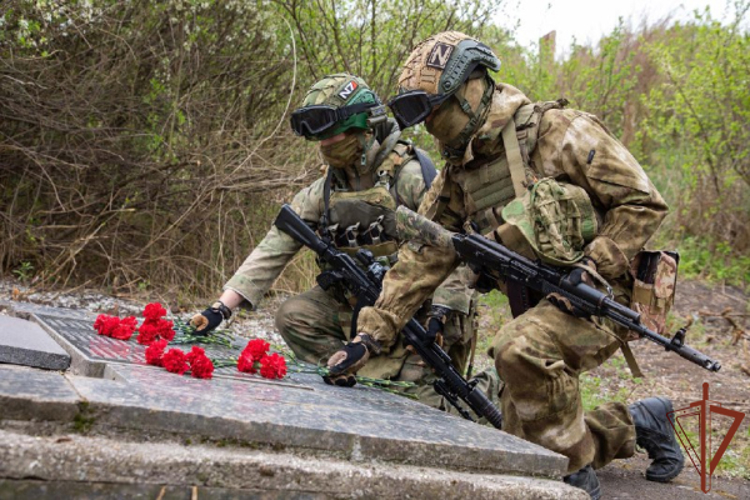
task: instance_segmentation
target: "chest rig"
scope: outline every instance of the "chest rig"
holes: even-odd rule
[[[524,105],[519,108],[512,119],[502,129],[496,128],[489,133],[475,139],[481,145],[486,145],[493,150],[489,156],[480,157],[451,172],[451,178],[462,188],[468,220],[477,232],[485,235],[500,227],[503,223],[501,211],[511,201],[524,195],[527,187],[537,180],[537,171],[530,156],[537,143],[539,125],[543,114],[550,109],[562,109],[568,102],[564,100]]]
[[[337,248],[353,256],[360,249],[369,250],[376,258],[381,257],[395,258],[398,248],[395,220],[395,211],[399,203],[397,191],[398,174],[402,165],[413,157],[410,146],[399,142],[382,162],[373,174],[375,178],[375,185],[367,190],[351,191],[335,178],[334,169],[329,168],[324,187],[324,208],[319,227],[321,236],[332,241]]]

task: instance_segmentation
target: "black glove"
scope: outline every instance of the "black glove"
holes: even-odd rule
[[[430,342],[436,342],[442,346],[442,335],[444,331],[445,325],[452,311],[446,307],[437,305],[433,305],[428,316],[426,332]]]
[[[329,370],[328,375],[323,376],[324,381],[330,385],[335,385],[343,387],[353,387],[356,383],[355,375],[357,371],[364,366],[370,357],[371,353],[376,355],[381,352],[381,347],[378,341],[374,339],[368,334],[358,334],[353,341],[347,344],[340,350],[334,353],[329,359],[327,365]]]
[[[201,313],[194,315],[191,319],[190,324],[196,328],[195,334],[203,336],[206,336],[220,325],[223,320],[231,317],[231,311],[220,301],[218,301]]]

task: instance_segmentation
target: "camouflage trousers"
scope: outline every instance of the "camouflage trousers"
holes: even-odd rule
[[[343,347],[349,341],[353,313],[351,308],[338,302],[333,295],[316,286],[312,289],[289,299],[282,304],[276,315],[276,326],[282,337],[298,358],[311,363],[324,365],[332,354]],[[415,386],[395,389],[416,396],[420,402],[444,410],[453,411],[432,388],[435,376],[418,355],[408,350],[398,341],[389,354],[372,357],[357,375],[373,378],[412,382]],[[474,331],[473,307],[470,315],[453,314],[444,331],[444,348],[451,357],[456,368],[463,374],[468,365]],[[497,376],[492,373],[481,373],[479,389],[498,395]]]
[[[570,474],[589,464],[598,469],[616,458],[626,458],[634,455],[635,429],[627,405],[615,402],[604,404],[591,411],[584,411],[579,386],[579,375],[598,366],[615,353],[628,332],[606,320],[577,318],[562,311],[544,299],[540,304],[506,324],[497,334],[490,350],[498,372],[505,385],[501,395],[501,405],[504,418],[503,430],[566,456],[570,459],[568,469]]]

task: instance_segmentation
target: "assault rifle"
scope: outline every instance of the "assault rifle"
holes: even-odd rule
[[[640,314],[614,301],[612,297],[584,283],[574,285],[567,279],[568,275],[540,262],[534,262],[512,251],[500,244],[476,234],[464,234],[452,233],[436,223],[402,206],[397,209],[396,220],[399,234],[406,239],[416,239],[432,246],[454,249],[459,259],[465,262],[474,270],[492,279],[521,284],[545,296],[556,293],[568,299],[572,305],[587,314],[607,318],[645,338],[712,372],[717,372],[722,367],[719,362],[685,344],[686,327],[678,330],[671,339],[665,337],[649,329],[640,322]]]
[[[351,256],[335,248],[332,244],[320,238],[294,211],[289,205],[284,205],[274,223],[277,228],[315,252],[319,258],[331,267],[331,271],[322,274],[317,280],[324,290],[336,283],[343,285],[358,301],[358,306],[372,306],[380,294],[382,280],[388,268],[375,260],[371,252],[364,250],[359,250],[354,257],[368,270],[363,270]],[[479,416],[486,418],[494,427],[501,429],[502,417],[500,412],[487,397],[476,386],[476,381],[467,382],[451,363],[451,359],[435,341],[429,337],[420,323],[412,317],[402,331],[406,344],[411,346],[435,372],[438,378],[434,385],[435,391],[456,407],[463,417],[473,421],[472,415],[458,402],[459,397]]]

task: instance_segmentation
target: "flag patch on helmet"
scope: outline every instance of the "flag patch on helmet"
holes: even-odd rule
[[[339,92],[338,96],[345,101],[357,90],[358,86],[356,81],[351,81]]]
[[[427,66],[439,69],[445,69],[445,68],[454,48],[452,45],[441,43],[437,43],[430,52],[427,59]]]

